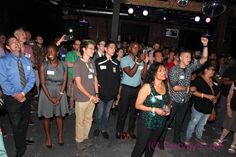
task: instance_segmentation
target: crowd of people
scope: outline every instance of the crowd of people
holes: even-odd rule
[[[110,40],[101,40],[96,43],[90,39],[79,40],[75,38],[71,42],[71,51],[63,44],[68,42],[65,35],[55,40],[45,48],[43,35],[36,35],[32,41],[30,32],[22,29],[16,29],[12,35],[6,38],[4,34],[0,34],[0,70],[1,104],[5,104],[14,137],[16,152],[16,157],[20,157],[25,154],[27,141],[27,128],[31,121],[30,115],[32,96],[38,97],[38,116],[42,121],[46,139],[45,144],[48,149],[52,149],[51,128],[51,121],[55,118],[58,134],[58,145],[63,146],[63,121],[66,116],[75,113],[75,140],[79,147],[82,147],[84,142],[88,140],[91,126],[95,125],[93,136],[97,137],[101,134],[105,139],[109,139],[108,122],[110,114],[112,108],[118,108],[118,115],[116,125],[116,132],[112,134],[118,139],[126,139],[131,138],[136,140],[131,156],[140,157],[145,153],[146,157],[152,157],[157,143],[160,149],[165,149],[165,139],[169,128],[174,121],[174,128],[173,143],[186,148],[191,144],[193,132],[196,132],[196,141],[203,145],[209,144],[203,137],[204,128],[212,112],[216,110],[217,116],[214,126],[219,128],[223,127],[222,133],[219,139],[215,139],[214,146],[220,146],[229,132],[234,131],[234,137],[228,152],[235,153],[236,149],[236,94],[235,79],[236,65],[234,59],[223,55],[217,56],[213,53],[208,54],[208,40],[205,36],[200,39],[203,49],[201,53],[185,49],[176,50],[162,47],[161,43],[154,43],[152,47],[146,47],[142,44],[134,41],[130,43],[124,42],[118,44]],[[181,137],[185,116],[190,108],[191,115],[187,126],[185,138]],[[128,130],[124,130],[128,114],[129,115]],[[1,128],[4,135],[4,128],[1,120]],[[149,143],[153,143],[152,147],[148,147]]]

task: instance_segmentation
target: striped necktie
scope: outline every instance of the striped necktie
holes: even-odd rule
[[[19,58],[17,61],[17,63],[20,77],[20,83],[22,88],[24,88],[26,85],[26,80],[24,70],[21,62]]]

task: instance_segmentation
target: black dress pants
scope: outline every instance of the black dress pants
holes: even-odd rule
[[[22,103],[19,102],[11,96],[4,95],[4,99],[7,109],[10,122],[13,132],[14,139],[15,143],[16,151],[17,156],[21,156],[25,153],[26,149],[26,137],[27,133],[28,123],[30,116],[30,100],[28,94],[26,97],[26,101]]]
[[[186,112],[188,107],[188,103],[179,103],[173,102],[173,107],[169,117],[168,118],[167,122],[163,131],[163,133],[159,141],[160,141],[160,143],[164,144],[165,139],[168,129],[169,126],[172,122],[175,117],[175,124],[174,131],[173,142],[177,144],[181,143],[181,134],[182,126]]]
[[[122,133],[124,129],[125,121],[127,117],[128,112],[129,110],[129,120],[128,131],[129,133],[133,133],[135,128],[135,124],[137,113],[135,108],[135,104],[136,100],[140,87],[141,86],[135,87],[128,86],[126,85],[122,85],[121,93],[120,98],[119,106],[120,106],[117,123],[116,130],[117,133]]]

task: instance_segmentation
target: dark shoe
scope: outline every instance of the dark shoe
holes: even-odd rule
[[[35,141],[31,139],[26,139],[25,143],[26,141],[26,145],[30,145],[34,143],[35,143]]]
[[[101,132],[103,136],[105,139],[109,139],[109,134],[105,131],[103,131]]]
[[[126,140],[129,139],[129,134],[127,132],[123,132],[121,138]]]
[[[24,152],[16,154],[16,156],[14,157],[21,157],[26,153]]]
[[[33,120],[31,119],[28,124],[29,125],[31,126],[35,124]]]
[[[117,132],[115,136],[116,136],[117,139],[121,139],[122,135],[120,132]]]
[[[164,150],[165,148],[164,147],[164,143],[162,142],[161,141],[158,145],[158,146],[160,150]]]
[[[62,143],[58,143],[59,146],[64,146],[64,142],[60,142]]]
[[[35,143],[35,141],[31,139],[26,139],[26,142],[31,143]]]
[[[96,129],[93,134],[95,136],[99,136],[100,132],[100,130],[98,129]]]
[[[49,149],[52,149],[52,145],[47,145],[45,146]]]
[[[182,148],[187,149],[187,145],[185,143],[181,142],[178,143],[178,144],[180,148]]]
[[[132,139],[136,139],[136,135],[133,133],[129,133],[129,135]]]

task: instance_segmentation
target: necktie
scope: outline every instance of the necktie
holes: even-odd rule
[[[24,70],[21,62],[19,58],[17,61],[18,67],[20,78],[20,83],[22,88],[24,88],[26,84],[26,80]]]

